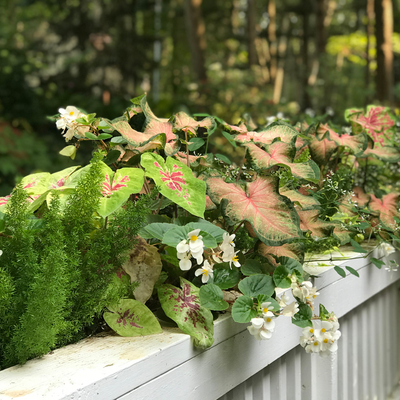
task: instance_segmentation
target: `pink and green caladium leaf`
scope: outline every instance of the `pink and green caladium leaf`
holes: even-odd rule
[[[392,163],[400,161],[400,153],[399,149],[394,147],[389,146],[385,146],[383,147],[367,148],[362,155],[359,155],[359,157],[366,157],[373,156],[378,159],[382,161],[386,161],[387,162]]]
[[[313,160],[301,163],[293,163],[293,159],[295,154],[295,146],[291,143],[285,143],[281,141],[277,141],[269,145],[264,145],[265,151],[253,143],[248,143],[244,145],[248,150],[255,164],[259,168],[263,168],[267,169],[277,165],[281,165],[289,167],[293,176],[317,183],[320,177],[320,170]]]
[[[300,193],[296,190],[293,190],[286,187],[283,187],[279,189],[281,195],[288,197],[293,203],[299,203],[300,209],[304,210],[313,209],[317,209],[320,205],[319,201],[310,195],[304,195]],[[299,206],[296,204],[295,205],[295,207]]]
[[[353,136],[346,134],[339,135],[338,133],[327,124],[320,124],[318,130],[318,134],[323,135],[327,134],[330,140],[334,142],[338,146],[342,146],[347,147],[352,150],[355,155],[362,153],[366,149],[367,145],[367,140],[366,136],[361,134]]]
[[[333,228],[333,224],[329,222],[322,220],[318,218],[320,211],[318,210],[297,210],[300,218],[300,226],[303,231],[311,231],[313,238],[321,238],[325,237],[329,235]]]
[[[371,194],[371,200],[369,204],[369,209],[373,212],[378,214],[381,222],[387,227],[393,229],[396,224],[394,217],[400,218],[397,208],[399,197],[399,193],[391,193],[382,197],[382,199],[378,199],[374,194]]]
[[[150,309],[140,302],[132,299],[121,299],[116,305],[107,307],[109,311],[104,313],[103,316],[106,322],[115,332],[121,336],[129,337],[140,336],[144,336],[153,334],[162,333],[162,329],[158,321]]]
[[[312,159],[320,165],[326,165],[327,163],[338,146],[336,143],[329,139],[327,133],[316,132],[314,133],[310,133],[311,140],[309,144],[309,148]]]
[[[258,132],[253,131],[244,133],[241,133],[234,138],[237,142],[242,143],[250,143],[250,142],[266,144],[271,144],[274,140],[279,138],[283,142],[288,143],[292,143],[293,139],[300,133],[291,126],[282,122],[275,122],[263,130]]]
[[[135,148],[143,146],[149,142],[153,139],[157,139],[163,143],[165,143],[166,137],[165,133],[158,133],[154,134],[153,132],[147,133],[143,133],[135,130],[131,127],[127,121],[122,120],[114,121],[108,121],[109,125],[120,133],[123,138],[131,145],[135,147]]]
[[[354,133],[360,133],[364,131],[372,138],[375,144],[375,147],[381,147],[393,144],[394,135],[395,119],[391,113],[389,108],[380,106],[369,105],[365,113],[359,109],[352,109],[346,110],[345,115],[346,119],[351,122]]]
[[[344,245],[350,242],[351,238],[351,237],[348,230],[345,226],[343,226],[341,222],[335,222],[335,226],[333,232],[333,236],[337,238],[340,242],[340,245]]]
[[[192,134],[196,135],[197,130],[199,127],[204,128],[208,131],[214,127],[215,123],[214,119],[210,117],[205,118],[200,121],[196,121],[196,120],[185,113],[181,111],[175,115],[174,120],[173,126],[175,130],[182,130],[186,129],[192,133]]]
[[[208,178],[207,183],[209,190],[209,194],[213,202],[217,204],[221,203],[221,211],[228,220],[230,224],[235,224],[244,221],[248,221],[261,241],[269,245],[279,245],[303,236],[299,226],[299,218],[293,206],[286,197],[280,195],[278,191],[279,183],[279,178],[270,176],[271,177],[259,177],[252,182],[243,183],[244,188],[238,183],[226,183],[222,178],[216,177]]]
[[[304,251],[302,243],[292,243],[284,244],[280,246],[268,246],[262,243],[258,247],[257,251],[264,257],[273,265],[278,265],[275,258],[282,257],[288,257],[298,261],[302,263],[304,259]]]
[[[210,347],[214,343],[213,332],[213,317],[210,310],[201,305],[198,288],[190,282],[181,277],[180,280],[181,289],[169,284],[161,285],[158,289],[158,296],[162,307],[166,315],[177,323],[179,328],[185,333],[189,334],[194,340],[196,346],[202,348]]]
[[[138,168],[125,168],[119,169],[114,173],[106,164],[102,163],[103,180],[101,186],[101,192],[103,196],[100,200],[100,204],[98,212],[102,217],[106,217],[115,211],[126,202],[131,194],[139,192],[142,188],[144,181],[144,172]]]
[[[205,209],[206,197],[206,183],[199,179],[193,176],[192,170],[182,163],[168,156],[166,161],[159,155],[151,153],[144,153],[141,158],[141,163],[146,171],[146,175],[150,177],[154,180],[162,195],[163,195],[194,215],[203,218]]]

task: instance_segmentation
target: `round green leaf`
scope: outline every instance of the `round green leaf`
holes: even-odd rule
[[[276,287],[285,288],[289,288],[291,285],[291,279],[287,276],[291,273],[290,272],[285,266],[281,265],[274,270],[273,277],[274,282],[276,286]]]
[[[239,284],[239,290],[245,295],[251,297],[256,297],[261,294],[265,295],[270,296],[274,293],[275,287],[271,276],[259,274],[257,275],[253,275],[242,280]]]
[[[252,298],[246,296],[242,296],[237,298],[232,308],[232,317],[235,322],[244,323],[250,322],[251,319],[257,317],[257,312],[255,308],[254,309],[254,304]]]
[[[201,300],[201,305],[211,310],[222,311],[220,310],[225,310],[230,306],[227,302],[223,300],[223,293],[221,289],[217,286],[213,284],[208,284],[201,287],[199,292],[200,302]]]
[[[229,268],[229,264],[224,263],[222,264],[214,265],[213,274],[213,278],[209,278],[209,283],[216,285],[221,289],[225,290],[231,288],[236,285],[239,281],[241,276],[239,269],[235,267]]]

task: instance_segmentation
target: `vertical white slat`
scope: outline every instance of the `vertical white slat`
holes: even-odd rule
[[[385,322],[385,316],[384,301],[385,293],[381,291],[376,297],[376,301],[373,301],[375,308],[375,318],[377,322],[377,341],[376,346],[378,354],[376,360],[377,361],[376,366],[377,390],[376,394],[379,400],[384,400],[386,396],[385,395],[385,388],[384,384],[385,380],[385,372],[386,372],[384,355],[385,357],[386,339],[386,334],[387,326]]]
[[[398,341],[398,332],[400,332],[400,319],[399,315],[400,311],[400,304],[399,306],[400,298],[400,287],[398,287],[396,291],[395,302],[395,313],[397,317],[397,322],[396,326],[397,330],[395,337],[396,338],[395,342],[396,350],[396,357],[395,370],[397,371],[396,376],[396,382],[400,382],[400,345]]]
[[[293,400],[301,400],[301,352],[305,350],[299,346],[289,352],[286,361],[286,369],[287,391],[287,398]]]
[[[392,353],[394,349],[391,345],[391,324],[395,321],[391,321],[390,314],[390,300],[394,285],[393,285],[383,292],[383,303],[382,307],[383,321],[385,329],[384,342],[384,352],[383,356],[384,368],[384,380],[383,384],[384,388],[384,396],[387,397],[391,392],[393,388],[391,384],[392,378],[391,361]]]
[[[369,335],[363,335],[362,332],[368,332],[371,327],[369,323],[368,310],[367,306],[362,304],[359,314],[358,327],[354,326],[353,334],[356,335],[358,344],[358,358],[360,367],[358,373],[358,389],[359,393],[358,395],[358,399],[363,400],[369,400],[370,388],[369,371],[368,367],[370,362],[370,353],[368,339]]]
[[[351,322],[348,318],[344,317],[339,320],[340,324],[340,330],[342,335],[339,341],[338,346],[338,360],[339,364],[338,373],[338,395],[340,399],[344,400],[348,400],[349,384],[349,380],[351,383],[352,377],[352,370],[347,368],[349,364],[348,360],[348,356],[350,356],[348,347],[349,339],[348,341],[349,330],[348,328]]]
[[[251,387],[251,393],[246,393],[246,400],[254,400],[263,399],[263,381],[264,377],[263,370],[260,371],[260,372],[254,375],[249,379],[246,381],[251,384],[249,386],[249,390]]]
[[[287,383],[286,376],[286,368],[285,357],[281,357],[272,364],[270,368],[270,398],[274,400],[286,400],[287,396],[286,395],[286,387]]]
[[[361,309],[357,308],[348,318],[347,340],[346,340],[348,353],[347,356],[347,364],[344,373],[349,371],[348,400],[356,399],[360,398],[359,392],[362,381],[360,377],[362,373],[362,364],[359,353],[359,334],[362,322]]]
[[[315,375],[314,375],[316,390],[316,395],[315,400],[319,399],[324,398],[324,400],[338,400],[338,395],[337,391],[338,387],[337,374],[337,353],[332,353],[327,357],[323,358],[317,355],[314,355],[315,369]]]
[[[270,400],[271,385],[270,382],[270,366],[267,366],[263,371],[263,390],[261,399],[264,400]]]
[[[229,400],[244,400],[245,398],[245,382],[242,383],[236,387],[230,392],[232,396]]]
[[[301,356],[301,377],[302,395],[301,400],[311,400],[316,399],[315,383],[316,383],[314,375],[315,369],[314,367],[315,363],[314,359],[311,354],[307,354],[303,349]]]

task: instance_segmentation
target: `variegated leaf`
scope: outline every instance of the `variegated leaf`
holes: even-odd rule
[[[320,177],[320,171],[317,165],[311,160],[301,163],[293,163],[293,158],[295,154],[295,146],[291,143],[286,143],[279,141],[277,141],[270,145],[264,145],[265,151],[253,143],[248,143],[244,145],[248,150],[255,164],[259,168],[270,168],[276,165],[284,165],[289,167],[293,175],[300,178],[314,182],[318,182]]]
[[[399,193],[391,193],[382,197],[382,199],[378,199],[374,194],[371,194],[371,200],[369,204],[369,209],[374,212],[378,214],[381,222],[386,226],[392,228],[394,227],[396,223],[394,219],[395,215],[399,219],[399,213],[397,209],[398,202],[399,198]]]
[[[266,144],[271,144],[275,139],[280,138],[281,141],[287,143],[292,143],[295,137],[299,134],[294,128],[287,124],[280,122],[275,122],[263,130],[258,132],[253,132],[255,131],[240,134],[235,137],[235,140],[240,143],[250,143],[250,142]]]
[[[292,205],[287,198],[280,195],[278,191],[279,182],[277,177],[259,177],[252,182],[245,183],[245,189],[242,188],[239,183],[227,183],[221,178],[213,177],[207,179],[207,183],[211,200],[216,204],[221,203],[222,212],[232,225],[233,224],[244,221],[250,222],[260,240],[269,245],[277,245],[292,241],[297,238],[302,236],[299,227],[299,223],[298,216]]]
[[[189,334],[194,340],[196,346],[202,348],[210,347],[214,343],[213,332],[213,317],[211,311],[201,305],[198,288],[190,282],[180,277],[181,289],[171,285],[161,285],[158,290],[158,296],[162,307],[166,315],[177,323],[180,329],[185,333]]]
[[[338,147],[336,143],[329,139],[327,133],[321,133],[315,132],[317,133],[310,134],[311,140],[309,144],[309,148],[312,159],[320,165],[326,165],[330,159],[333,153],[336,149]]]
[[[309,209],[315,209],[319,207],[320,205],[319,201],[310,195],[304,195],[295,190],[288,189],[287,187],[283,187],[279,189],[280,193],[280,194],[285,196],[289,198],[292,202],[298,202],[300,205],[300,209],[306,210]],[[297,208],[297,206],[295,203],[295,207]]]
[[[268,246],[262,243],[258,247],[258,253],[265,257],[272,265],[277,266],[278,264],[274,257],[288,257],[296,260],[302,263],[304,259],[304,251],[302,243],[292,243],[284,244],[280,246]]]
[[[206,184],[201,180],[194,177],[192,170],[184,164],[168,156],[165,162],[161,156],[151,153],[144,153],[141,158],[141,164],[146,170],[146,175],[150,177],[154,180],[160,191],[163,195],[194,215],[203,218],[205,209],[206,196]]]
[[[181,111],[176,114],[174,119],[173,128],[176,130],[182,130],[186,129],[195,134],[196,134],[198,128],[201,127],[207,129],[205,130],[209,130],[214,126],[215,122],[211,117],[207,117],[200,121],[196,121],[196,120],[185,113]]]
[[[322,220],[318,218],[320,211],[318,210],[297,210],[300,218],[300,226],[303,231],[311,231],[313,238],[321,238],[329,236],[330,232],[333,228],[333,224],[329,222]]]
[[[397,148],[389,146],[385,146],[383,147],[367,148],[362,155],[358,156],[360,157],[364,157],[373,156],[378,159],[384,161],[389,162],[391,163],[400,161],[400,150]]]

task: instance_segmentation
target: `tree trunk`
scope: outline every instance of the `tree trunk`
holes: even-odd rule
[[[311,108],[311,101],[308,92],[308,85],[309,63],[309,16],[308,11],[306,5],[308,4],[308,0],[303,0],[303,3],[305,6],[303,13],[303,32],[302,49],[303,69],[302,74],[303,90],[302,109]]]
[[[276,76],[277,68],[277,50],[276,27],[276,5],[275,0],[269,0],[268,5],[268,14],[270,19],[268,27],[268,36],[270,48],[270,56],[271,60],[270,69],[270,76],[272,81],[274,81]]]
[[[247,29],[248,51],[248,59],[249,67],[257,64],[256,40],[257,35],[256,28],[256,5],[255,0],[248,0],[247,5]]]
[[[375,0],[375,7],[376,25],[375,25],[377,53],[377,66],[376,89],[378,100],[382,102],[388,102],[393,103],[393,52],[392,45],[393,23],[393,11],[392,0]]]
[[[367,0],[367,18],[366,35],[367,39],[366,48],[366,77],[365,75],[366,83],[366,87],[368,91],[371,79],[371,59],[370,55],[371,45],[371,38],[374,33],[374,27],[373,25],[375,16],[374,9],[374,0]],[[367,95],[365,99],[365,106],[370,102],[369,95]]]
[[[205,57],[204,55],[206,46],[205,35],[205,27],[201,12],[201,6],[202,0],[185,0],[185,15],[186,27],[192,60],[192,64],[197,80],[201,83],[206,81],[207,77],[205,65]]]
[[[317,0],[316,18],[317,32],[317,51],[318,55],[325,53],[326,41],[325,16],[326,18],[326,0]]]

